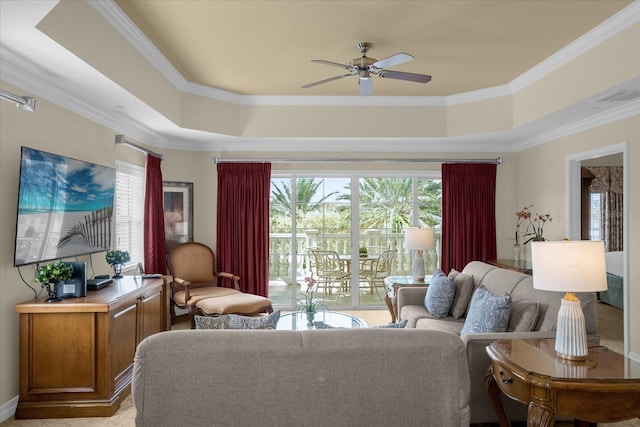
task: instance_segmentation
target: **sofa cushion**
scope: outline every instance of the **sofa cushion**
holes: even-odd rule
[[[429,313],[435,317],[446,317],[448,314],[455,295],[455,288],[454,281],[438,269],[433,274],[425,297],[424,304]]]
[[[438,330],[452,333],[456,335],[460,335],[461,330],[464,324],[465,319],[455,319],[452,317],[448,317],[444,318],[422,318],[417,320],[416,324],[416,328],[421,329],[427,329]]]
[[[463,335],[475,333],[505,332],[508,326],[510,313],[512,302],[510,294],[501,296],[491,293],[484,285],[480,285],[473,294],[465,322],[460,334]]]
[[[474,279],[472,275],[464,274],[452,269],[449,274],[449,277],[454,279],[455,291],[454,298],[451,306],[450,315],[455,318],[458,319],[462,317],[466,311],[470,300],[474,290]]]
[[[423,303],[420,305],[407,305],[403,306],[399,312],[399,319],[407,320],[408,322],[406,326],[408,328],[415,328],[417,320],[427,317],[428,318],[434,318],[427,310]]]
[[[512,299],[512,303],[510,317],[507,329],[508,332],[526,332],[535,330],[536,323],[540,313],[540,303],[526,300]]]
[[[276,327],[280,317],[280,311],[274,311],[274,312],[264,316],[253,317],[231,314],[220,316],[194,316],[196,329],[276,329]]]

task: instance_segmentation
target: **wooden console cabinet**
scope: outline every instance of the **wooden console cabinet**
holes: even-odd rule
[[[165,278],[144,279],[125,276],[107,287],[96,291],[89,291],[86,297],[65,299],[58,303],[43,303],[45,297],[17,304],[15,310],[20,316],[20,368],[19,401],[15,415],[15,419],[111,416],[118,410],[122,401],[130,392],[134,356],[137,344],[147,336],[170,329],[168,284]]]

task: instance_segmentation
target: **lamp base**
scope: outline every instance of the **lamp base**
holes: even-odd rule
[[[416,251],[413,263],[413,281],[418,282],[425,282],[425,268],[424,259],[422,254],[422,250],[416,250]]]
[[[569,292],[563,297],[558,314],[555,349],[558,357],[569,360],[578,361],[582,361],[586,360],[588,352],[585,317],[582,311],[580,301],[573,292]]]

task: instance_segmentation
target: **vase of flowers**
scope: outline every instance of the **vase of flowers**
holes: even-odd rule
[[[513,245],[514,260],[515,262],[519,262],[520,260],[521,250],[521,246],[517,243]]]
[[[518,237],[521,224],[526,224],[526,227],[522,236],[524,241],[523,246],[533,241],[545,241],[543,234],[545,222],[551,222],[552,218],[550,214],[538,214],[532,215],[530,209],[534,206],[531,205],[523,208],[524,209],[515,213],[518,218],[516,230],[516,244],[519,243]]]
[[[39,267],[35,278],[37,282],[41,283],[42,288],[47,290],[48,297],[44,302],[48,303],[58,302],[62,300],[57,295],[59,283],[72,277],[74,270],[72,265],[63,263],[59,260],[50,264],[46,264]]]
[[[516,262],[520,260],[521,249],[520,242],[520,236],[521,232],[520,229],[523,223],[529,220],[531,213],[530,215],[529,209],[532,205],[521,210],[516,212],[517,221],[515,231],[515,242],[513,246],[514,258]]]
[[[114,272],[114,276],[111,278],[118,279],[123,277],[121,274],[123,265],[130,260],[130,255],[128,251],[118,250],[108,250],[106,254],[106,262],[113,268]]]
[[[315,313],[320,309],[325,307],[323,299],[316,297],[315,293],[317,290],[317,281],[311,277],[305,277],[305,283],[308,289],[296,299],[297,303],[297,310],[306,314],[307,320],[307,326],[313,326],[313,322],[315,318]]]

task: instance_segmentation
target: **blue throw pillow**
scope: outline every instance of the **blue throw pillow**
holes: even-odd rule
[[[425,298],[424,303],[425,307],[432,316],[440,318],[448,316],[455,294],[455,287],[454,280],[446,275],[439,269],[433,273]]]
[[[482,285],[477,288],[472,297],[466,319],[460,335],[479,333],[506,332],[509,322],[512,300],[510,295],[499,296],[492,293]]]

